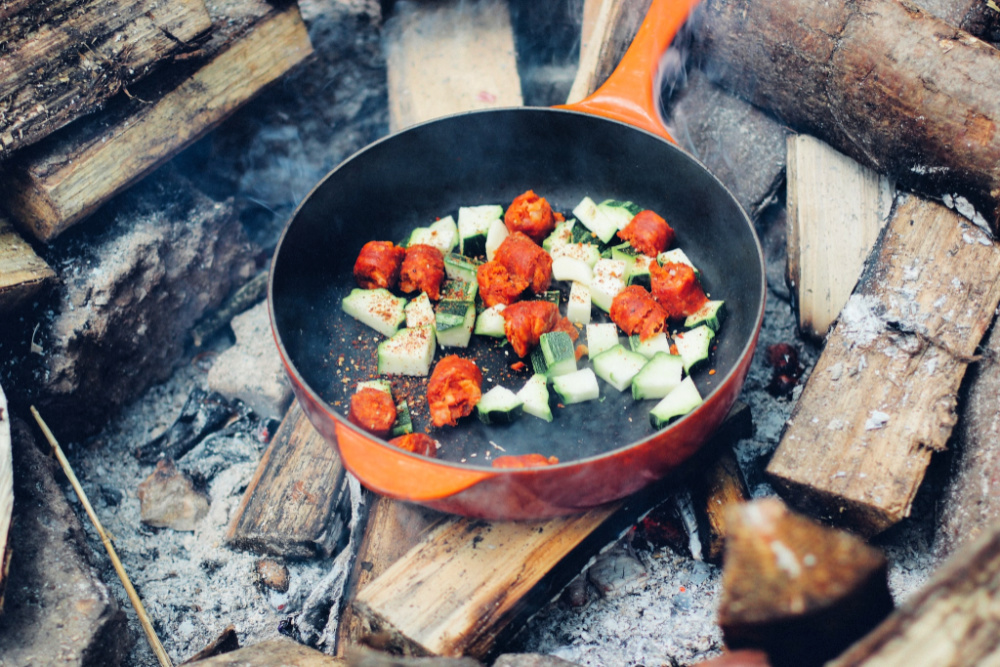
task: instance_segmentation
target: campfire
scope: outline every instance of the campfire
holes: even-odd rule
[[[192,664],[731,665],[984,664],[996,659],[1000,517],[996,346],[992,327],[1000,300],[1000,136],[1000,10],[993,2],[742,0],[558,0],[211,2],[97,0],[5,7],[0,34],[0,502],[0,664]],[[298,399],[275,339],[266,296],[276,247],[289,219],[331,169],[378,139],[426,121],[467,111],[579,103],[608,80],[632,43],[642,44],[646,14],[695,8],[646,79],[661,95],[639,125],[670,136],[725,186],[761,239],[767,292],[762,324],[735,402],[694,455],[642,488],[563,516],[467,517],[373,492],[361,468],[348,470],[314,402]],[[331,363],[362,343],[348,341],[329,350]],[[699,380],[710,405],[713,378],[706,367]],[[418,426],[423,397],[408,396]]]

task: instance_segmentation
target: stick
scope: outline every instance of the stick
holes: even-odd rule
[[[124,586],[150,644],[162,667],[173,667],[171,660],[160,642],[140,600],[111,542],[90,503],[71,466],[54,436],[34,406],[30,406],[30,410],[53,449],[55,455],[94,526]]]

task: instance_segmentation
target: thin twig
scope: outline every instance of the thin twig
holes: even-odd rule
[[[151,622],[110,540],[91,505],[71,466],[54,436],[33,405],[30,410],[53,449],[55,455],[94,526],[123,584],[153,651],[156,655],[162,667],[174,667],[156,634]]]

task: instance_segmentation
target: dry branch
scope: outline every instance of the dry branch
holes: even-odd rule
[[[767,472],[779,491],[793,504],[832,521],[845,523],[863,534],[876,534],[908,516],[911,505],[933,452],[943,450],[956,422],[955,410],[959,386],[1000,301],[1000,250],[982,231],[943,206],[908,196],[896,209],[806,385]]]
[[[1000,230],[1000,112],[1000,51],[901,0],[840,0],[818,3],[808,0],[707,0],[703,5],[697,46],[702,68],[717,81],[754,104],[770,110],[796,130],[816,136],[857,161],[906,185],[937,196],[948,195],[955,205],[971,215],[973,207],[980,212],[983,224]]]

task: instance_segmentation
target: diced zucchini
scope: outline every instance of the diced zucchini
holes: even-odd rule
[[[547,369],[546,374],[550,379],[562,375],[576,371],[577,367],[573,342],[568,333],[564,331],[555,331],[546,333],[540,336],[539,348],[542,352]]]
[[[531,363],[534,374],[543,376],[548,378],[548,366],[543,353],[540,347],[534,347],[529,354],[529,359]]]
[[[650,410],[650,423],[654,429],[659,429],[664,427],[673,419],[687,414],[699,406],[703,400],[691,377],[688,376],[673,390]]]
[[[443,347],[467,347],[470,340],[476,317],[474,301],[467,301],[441,300],[435,309],[435,324],[434,328],[438,343]]]
[[[627,201],[606,200],[597,205],[597,209],[606,217],[614,222],[618,231],[625,228],[635,215],[639,213],[641,209],[631,202]]]
[[[663,398],[681,383],[683,375],[683,361],[681,357],[664,352],[657,352],[646,364],[633,379],[632,386],[632,394],[634,399],[638,400]]]
[[[487,235],[485,249],[487,260],[492,262],[496,251],[509,234],[505,224],[502,220],[496,220],[491,223]]]
[[[600,394],[596,376],[591,368],[584,368],[574,372],[552,378],[553,389],[559,394],[564,404],[570,404],[582,402],[599,398]]]
[[[412,418],[409,410],[407,401],[403,400],[397,404],[397,418],[391,430],[391,437],[396,437],[407,434],[412,433],[413,429]]]
[[[589,286],[592,281],[593,273],[590,265],[583,261],[567,257],[559,257],[552,260],[552,278],[556,280],[565,281],[569,281]]]
[[[342,299],[341,307],[344,312],[386,336],[392,336],[405,321],[405,314],[404,310],[406,299],[392,295],[388,290],[381,288],[367,290],[354,287],[349,295]]]
[[[698,365],[709,358],[711,343],[714,336],[714,331],[706,325],[701,325],[693,329],[675,334],[674,343],[679,354],[683,358],[685,371],[689,373]]]
[[[483,394],[476,406],[477,415],[484,424],[510,424],[521,416],[523,409],[523,400],[516,394],[507,388],[497,385]]]
[[[542,247],[545,251],[551,253],[554,248],[568,244],[572,242],[573,234],[573,228],[575,224],[575,220],[571,218],[557,223],[550,235],[543,240]]]
[[[626,242],[610,247],[610,258],[625,261],[630,268],[640,254],[630,243]]]
[[[720,300],[710,300],[695,313],[685,318],[684,327],[691,329],[703,324],[707,326],[717,333],[721,327],[721,322],[724,315],[724,301]]]
[[[586,325],[588,354],[592,360],[592,358],[609,349],[620,344],[617,326],[613,323],[594,323]]]
[[[630,285],[637,284],[649,289],[651,286],[650,264],[656,262],[655,258],[640,254],[635,259],[628,272],[626,284]]]
[[[694,265],[682,249],[676,248],[660,253],[657,257],[657,261],[661,266],[667,263],[681,263],[689,265],[694,269],[696,276],[700,274],[699,270]]]
[[[478,291],[478,281],[474,279],[472,282],[459,279],[454,279],[446,278],[441,285],[440,290],[440,300],[470,301],[474,301]]]
[[[366,388],[373,388],[383,392],[391,396],[391,384],[388,380],[380,379],[374,379],[376,380],[362,381],[357,383],[355,391],[356,393]]]
[[[591,319],[591,296],[588,286],[578,282],[572,282],[569,294],[566,311],[566,316],[572,323],[580,325],[589,324]]]
[[[531,415],[549,422],[553,421],[553,417],[549,403],[549,395],[546,375],[534,374],[517,393],[518,398],[522,399],[524,412]]]
[[[445,273],[447,277],[454,280],[461,280],[468,283],[478,283],[477,270],[480,262],[460,254],[454,253],[449,253],[444,256]]]
[[[420,295],[412,299],[404,308],[406,327],[411,328],[422,326],[433,325],[435,319],[433,306],[429,298],[424,291]]]
[[[497,220],[502,220],[504,212],[502,205],[479,205],[481,206],[463,207],[459,208],[457,225],[459,238],[459,246],[461,254],[467,256],[480,256],[485,254],[486,239],[491,224]]]
[[[615,296],[626,287],[626,265],[623,260],[601,259],[595,265],[593,271],[593,278],[590,285],[592,303],[606,312],[610,310],[611,304]]]
[[[604,243],[608,243],[615,235],[619,229],[615,218],[608,217],[590,197],[584,197],[574,209],[573,213],[579,221],[598,237]]]
[[[669,354],[671,342],[666,333],[667,332],[660,332],[642,342],[638,334],[629,336],[629,346],[632,351],[639,353],[647,358],[651,358],[658,352],[665,352]]]
[[[550,254],[554,261],[558,259],[565,258],[581,261],[592,268],[601,257],[601,252],[597,245],[590,243],[568,243],[553,249]]]
[[[505,336],[505,322],[502,313],[506,306],[503,304],[498,304],[485,309],[477,315],[474,330],[475,334],[500,338]]]
[[[559,306],[561,299],[561,292],[558,290],[547,290],[537,295],[540,300],[544,300],[554,304],[554,305]]]
[[[434,330],[430,325],[412,328],[402,328],[390,338],[381,342],[378,347],[377,360],[378,374],[385,375],[427,376],[436,350]]]
[[[406,245],[425,244],[434,246],[446,255],[452,251],[458,243],[458,229],[453,217],[447,216],[436,221],[427,227],[419,227],[413,230]]]
[[[595,374],[599,377],[613,386],[620,391],[624,391],[630,387],[633,379],[647,362],[646,357],[631,351],[619,344],[593,357],[592,362]]]

